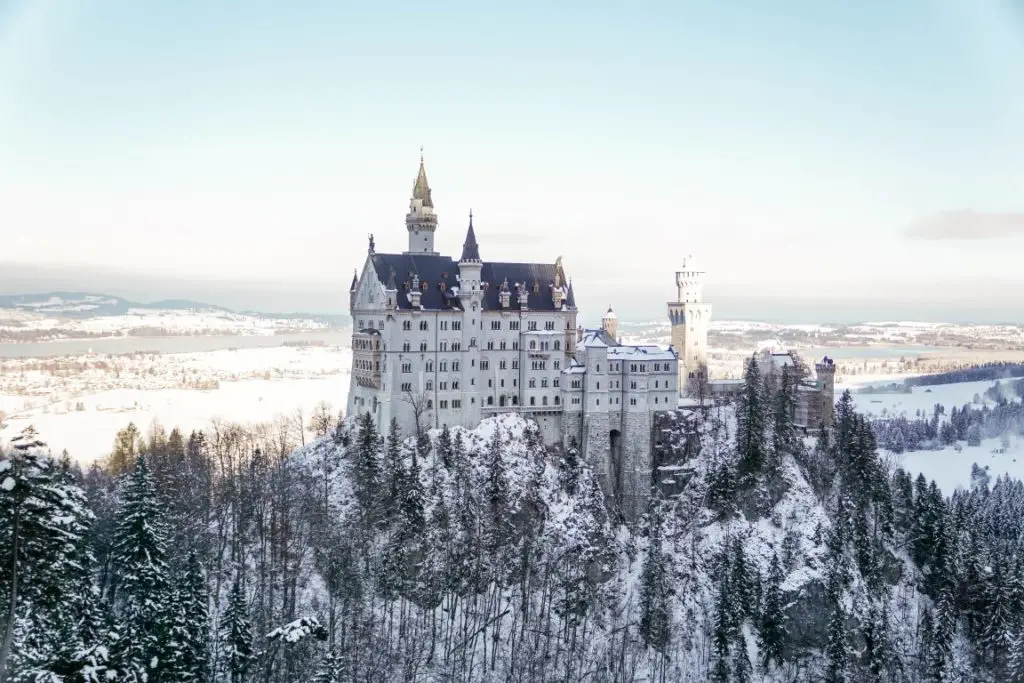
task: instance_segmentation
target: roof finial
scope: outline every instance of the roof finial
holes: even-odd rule
[[[421,143],[420,150],[420,159],[422,165],[424,162],[424,148],[422,144]]]

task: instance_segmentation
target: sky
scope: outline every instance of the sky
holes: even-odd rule
[[[402,251],[407,239],[403,223],[422,145],[439,221],[437,244],[442,253],[459,254],[471,209],[483,259],[563,262],[580,299],[596,309],[610,303],[639,317],[660,314],[674,293],[673,272],[692,253],[707,273],[708,293],[768,317],[791,318],[802,305],[826,318],[830,306],[858,307],[864,318],[898,302],[907,317],[1019,319],[1024,303],[1020,257],[1024,243],[1024,4],[1019,0],[841,0],[617,2],[209,2],[140,3],[133,0],[0,0],[0,290],[7,272],[95,273],[95,284],[149,281],[154,298],[258,282],[269,292],[293,292],[284,308],[345,310],[348,280],[365,259],[369,232],[381,251]]]

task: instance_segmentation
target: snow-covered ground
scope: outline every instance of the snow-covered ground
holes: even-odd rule
[[[4,332],[59,331],[54,335],[62,338],[74,338],[77,334],[86,337],[96,335],[125,335],[133,332],[158,330],[166,334],[273,334],[280,331],[311,330],[327,329],[328,324],[311,320],[261,317],[217,310],[129,309],[125,314],[75,318],[69,318],[37,310],[0,309],[0,338]]]
[[[1024,440],[1017,436],[1009,436],[1010,447],[1000,454],[1001,439],[984,439],[981,446],[971,448],[961,441],[959,453],[952,445],[942,450],[910,451],[897,456],[889,454],[905,469],[914,474],[922,473],[929,479],[933,479],[947,496],[957,487],[966,488],[970,487],[972,465],[976,463],[987,470],[992,479],[1005,474],[1024,480]],[[982,403],[986,402],[985,393],[996,381],[988,380],[912,388],[912,393],[853,394],[857,410],[871,417],[904,416],[912,420],[920,410],[928,416],[932,415],[935,404],[942,404],[946,411],[946,419],[953,406],[961,407],[966,403],[973,403],[976,396]]]
[[[66,448],[76,461],[86,464],[109,453],[116,432],[132,421],[144,432],[155,422],[167,428],[209,429],[215,419],[246,423],[272,420],[279,415],[293,416],[301,409],[306,424],[313,406],[325,400],[337,411],[344,407],[347,396],[352,352],[334,347],[278,347],[179,354],[147,354],[134,357],[94,357],[35,361],[11,358],[0,363],[0,410],[8,416],[0,434],[0,442],[7,442],[31,423],[56,453]],[[73,364],[71,373],[57,360]]]

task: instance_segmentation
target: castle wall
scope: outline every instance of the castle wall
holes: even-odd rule
[[[628,519],[637,519],[644,513],[650,494],[652,479],[651,444],[653,413],[649,411],[634,411],[624,413],[621,421],[623,438],[622,455],[623,482],[622,509]]]

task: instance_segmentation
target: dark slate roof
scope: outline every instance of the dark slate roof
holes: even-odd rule
[[[570,279],[566,300],[566,306],[570,308],[575,308],[576,304],[575,301],[573,287]]]
[[[469,224],[460,262],[465,261],[479,261],[481,260],[472,220],[472,213],[470,213]]]
[[[510,309],[519,307],[516,287],[516,283],[525,283],[528,294],[527,301],[529,310],[555,310],[552,297],[552,286],[555,282],[556,270],[554,264],[508,263],[496,263],[484,262],[481,272],[481,280],[487,284],[484,293],[484,310],[500,310],[499,293],[500,285],[507,280],[510,293]]]
[[[388,282],[393,269],[398,291],[398,304],[400,309],[412,309],[406,293],[412,288],[413,274],[418,274],[421,286],[421,306],[427,310],[462,309],[457,296],[451,289],[458,287],[458,265],[453,259],[444,256],[420,254],[386,254],[374,253],[371,257],[377,276],[383,282]],[[528,310],[555,310],[552,295],[552,290],[556,277],[556,266],[552,264],[508,263],[485,263],[481,267],[481,279],[484,284],[484,310],[500,310],[499,292],[501,284],[507,280],[511,294],[509,310],[518,309],[519,305],[516,288],[516,283],[524,283],[528,292]],[[570,283],[565,305],[573,308],[575,304]]]
[[[356,290],[358,283],[358,274],[354,269],[352,282],[350,287],[350,291],[354,292]]]
[[[398,303],[400,309],[411,309],[412,307],[406,295],[411,288],[414,273],[419,275],[421,287],[421,306],[426,309],[461,309],[457,297],[452,297],[450,288],[458,286],[458,266],[451,258],[437,255],[415,254],[383,254],[375,253],[371,257],[377,276],[381,282],[387,282],[393,270],[398,292]],[[442,282],[446,286],[443,292],[440,286]]]

